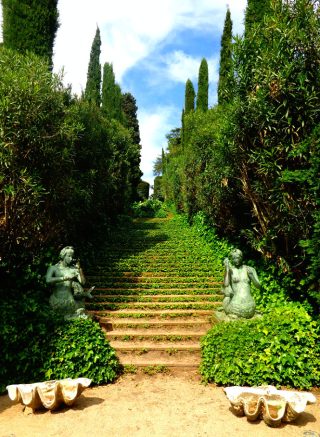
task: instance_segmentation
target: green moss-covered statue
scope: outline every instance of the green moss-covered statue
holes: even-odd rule
[[[258,288],[260,288],[260,283],[256,272],[254,268],[243,264],[243,259],[242,252],[238,249],[234,249],[230,254],[231,262],[227,257],[224,262],[225,270],[223,291],[225,296],[223,303],[223,308],[226,314],[231,318],[252,318],[255,314],[255,302],[251,294],[251,282]]]
[[[83,286],[85,279],[81,268],[79,262],[75,263],[74,260],[74,249],[70,246],[66,246],[60,252],[60,260],[56,265],[49,266],[46,276],[46,282],[53,287],[53,292],[50,297],[49,302],[53,309],[60,314],[64,316],[65,319],[80,318],[85,318],[89,317],[85,314],[84,299],[86,297],[91,297],[90,290],[88,292],[84,291]]]

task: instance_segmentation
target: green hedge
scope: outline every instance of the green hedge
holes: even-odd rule
[[[98,323],[91,320],[80,319],[67,322],[56,318],[47,303],[40,301],[39,296],[27,295],[18,299],[12,299],[8,302],[2,301],[0,305],[1,318],[0,331],[0,342],[1,346],[0,361],[0,393],[4,393],[6,385],[49,380],[47,379],[86,377],[90,378],[97,384],[112,382],[120,371],[119,363],[114,350],[106,339]]]
[[[202,360],[200,371],[205,382],[213,382],[224,385],[247,385],[251,386],[269,384],[305,389],[309,389],[313,386],[320,386],[320,331],[318,323],[313,320],[303,308],[291,303],[282,308],[275,308],[273,312],[266,314],[261,318],[247,321],[236,321],[215,325],[202,340],[201,344],[202,352]]]
[[[76,319],[71,321],[66,321],[57,326],[49,344],[48,356],[43,368],[45,379],[56,379],[84,377],[92,379],[93,383],[98,384],[112,382],[118,376],[120,369],[120,365],[114,349],[110,345],[105,336],[98,323],[91,320],[80,319]]]

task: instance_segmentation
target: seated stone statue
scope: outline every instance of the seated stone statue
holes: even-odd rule
[[[252,282],[257,288],[261,287],[257,274],[254,268],[243,264],[243,258],[242,253],[239,249],[235,249],[230,253],[231,263],[227,257],[224,262],[225,270],[223,291],[225,296],[223,303],[223,307],[226,314],[231,318],[252,318],[255,314],[255,302],[251,294],[250,286]]]
[[[60,260],[56,265],[49,266],[46,276],[46,282],[53,286],[53,292],[50,297],[49,302],[53,309],[57,312],[63,315],[65,319],[81,318],[85,318],[89,317],[85,314],[84,299],[86,297],[92,297],[89,290],[88,292],[84,292],[83,285],[85,281],[79,262],[75,264],[73,259],[74,255],[74,249],[70,246],[66,246],[60,252]]]

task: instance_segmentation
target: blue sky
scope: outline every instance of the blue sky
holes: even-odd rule
[[[196,89],[199,66],[203,56],[207,59],[209,66],[209,107],[216,103],[216,90],[218,75],[221,36],[228,3],[230,9],[234,34],[241,34],[243,30],[244,11],[247,0],[59,0],[60,26],[56,36],[54,62],[54,72],[64,71],[64,83],[72,85],[73,92],[80,93],[85,87],[91,45],[98,25],[100,29],[102,42],[101,64],[108,62],[113,64],[116,80],[120,85],[123,92],[132,92],[137,102],[142,148],[141,168],[144,174],[142,178],[152,184],[154,179],[152,171],[153,163],[156,158],[166,146],[166,134],[172,129],[180,126],[181,114],[184,103],[184,95],[185,83],[188,78],[192,80]]]

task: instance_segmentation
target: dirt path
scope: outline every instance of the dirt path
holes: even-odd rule
[[[320,436],[320,392],[317,393],[317,404],[307,406],[306,410],[294,424],[287,424],[275,429],[267,427],[263,421],[249,423],[246,419],[234,416],[230,409],[222,388],[216,388],[211,385],[203,386],[196,377],[188,375],[172,376],[159,374],[154,376],[140,375],[127,375],[121,378],[114,384],[87,389],[79,398],[73,408],[65,408],[55,412],[42,411],[32,415],[25,415],[22,411],[22,405],[12,403],[7,396],[0,396],[0,437],[48,437],[53,436],[70,437],[95,436],[118,437],[183,437],[203,437],[208,436],[217,437],[232,436],[243,437],[252,436],[257,437],[272,436],[287,437]]]

